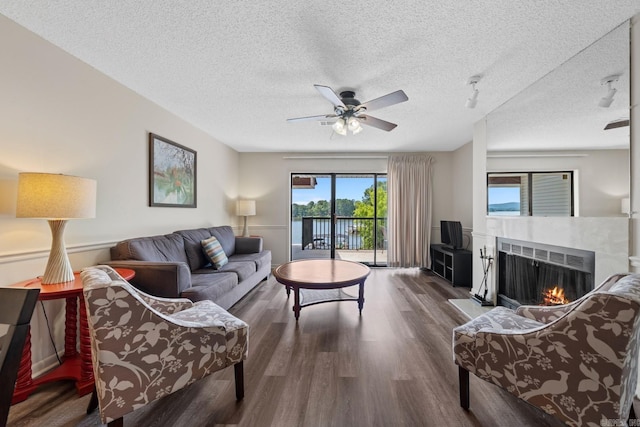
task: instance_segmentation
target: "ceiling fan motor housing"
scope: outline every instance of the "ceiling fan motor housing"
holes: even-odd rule
[[[339,94],[343,103],[347,106],[357,106],[361,104],[360,100],[355,99],[355,92],[353,91],[344,91]]]

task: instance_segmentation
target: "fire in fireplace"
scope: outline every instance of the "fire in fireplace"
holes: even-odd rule
[[[595,252],[530,242],[498,238],[498,304],[513,308],[523,305],[563,304],[579,298],[594,288]],[[548,295],[547,290],[552,292],[555,287],[563,292],[562,297]]]
[[[554,285],[553,289],[550,288],[545,290],[543,293],[543,300],[542,305],[549,306],[566,304],[570,302],[565,296],[564,289]]]

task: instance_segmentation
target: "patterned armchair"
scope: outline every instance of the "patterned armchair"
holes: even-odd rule
[[[609,277],[598,288],[570,304],[552,307],[521,306],[515,312],[500,306],[453,330],[453,353],[455,363],[459,366],[460,402],[464,409],[469,409],[469,371],[484,380],[492,383],[572,426],[624,425],[628,417],[635,417],[632,406],[638,375],[640,320],[640,275],[620,274]]]
[[[235,367],[236,396],[238,400],[243,399],[243,360],[247,358],[248,344],[248,325],[208,300],[194,303],[187,299],[171,299],[154,297],[137,290],[109,266],[98,266],[85,269],[81,274],[91,340],[93,367],[96,385],[88,411],[93,411],[99,402],[101,421],[110,425],[123,425],[122,416],[153,401],[189,385],[199,379],[231,365]]]

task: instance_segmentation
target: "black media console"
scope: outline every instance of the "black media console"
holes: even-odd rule
[[[467,250],[461,249],[455,250],[439,244],[430,244],[431,254],[431,270],[439,276],[450,282],[455,286],[472,287],[472,252]]]

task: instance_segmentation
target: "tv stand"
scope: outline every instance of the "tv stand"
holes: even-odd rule
[[[455,250],[440,244],[430,244],[431,254],[431,270],[437,275],[452,283],[454,286],[471,287],[472,281],[472,252],[464,249]]]

